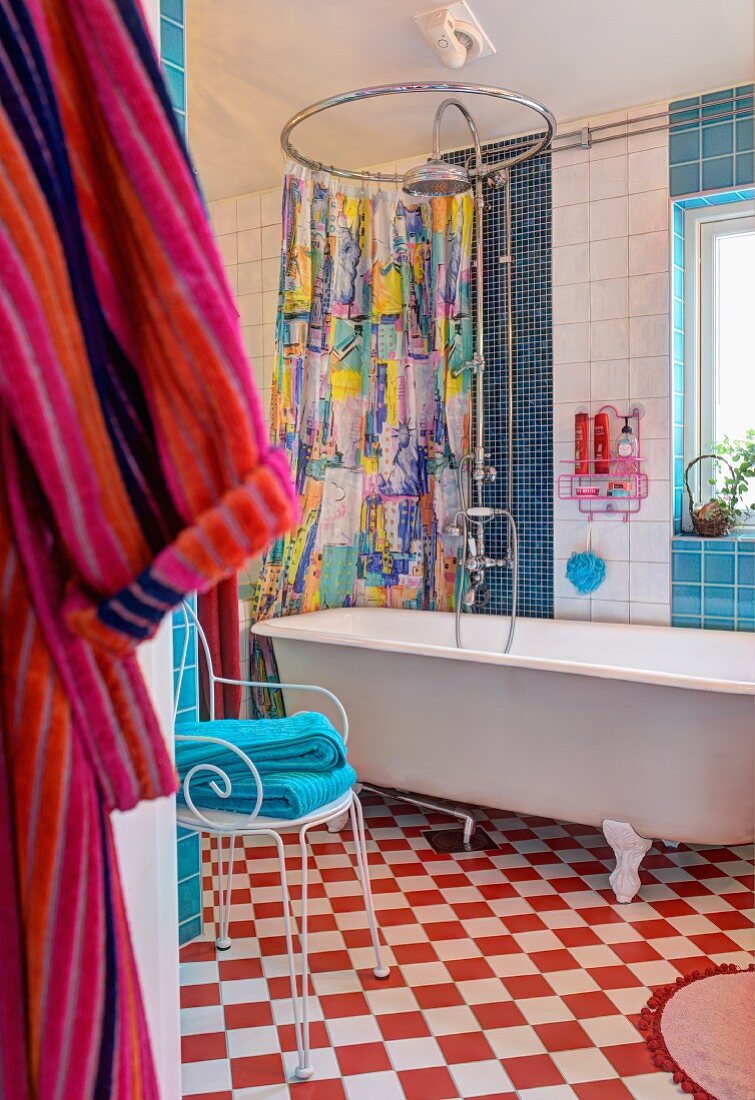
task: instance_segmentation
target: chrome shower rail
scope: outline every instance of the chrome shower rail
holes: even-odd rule
[[[536,112],[545,122],[546,130],[525,148],[501,160],[470,169],[470,177],[484,180],[545,150],[553,140],[556,130],[556,120],[550,111],[542,104],[519,93],[489,85],[449,81],[429,81],[386,84],[351,90],[316,102],[298,112],[287,121],[281,133],[281,147],[288,158],[305,167],[317,171],[324,171],[343,178],[366,182],[402,184],[403,176],[398,174],[353,170],[327,164],[309,157],[294,146],[290,137],[297,126],[305,121],[327,110],[344,104],[387,95],[411,93],[443,93],[481,95],[516,104]]]

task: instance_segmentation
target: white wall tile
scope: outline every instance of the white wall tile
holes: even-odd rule
[[[630,605],[628,601],[592,598],[591,605],[591,618],[593,622],[608,622],[629,624],[630,619]],[[602,591],[602,587],[597,591]]]
[[[629,524],[617,518],[604,516],[599,520],[592,521],[592,550],[608,562],[628,562],[630,554]],[[606,593],[602,593],[603,598]]]
[[[273,356],[275,352],[276,325],[267,323],[263,325],[263,351],[265,356]]]
[[[261,224],[260,215],[260,196],[258,192],[241,196],[237,199],[237,214],[238,230],[242,231],[249,229],[259,228]]]
[[[591,161],[589,174],[590,190],[590,202],[598,200],[627,194],[628,177],[627,172],[627,155],[619,155]]]
[[[626,401],[629,397],[629,360],[624,358],[595,361],[591,363],[591,388],[590,397],[593,402],[613,403],[619,401]]]
[[[589,203],[582,203],[573,205],[554,208],[552,219],[553,246],[571,245],[588,241],[588,219]]]
[[[553,299],[552,304],[554,325],[574,323],[588,321],[590,317],[590,284],[585,282],[560,285],[553,286]]]
[[[654,484],[660,482],[668,485],[670,474],[670,448],[668,439],[650,439],[646,441],[644,437],[641,441],[641,448],[645,460],[642,465],[643,470],[651,481],[651,491]],[[645,514],[647,510],[644,506],[637,518],[643,520],[650,517]]]
[[[237,236],[235,232],[216,237],[216,241],[222,263],[227,266],[238,263]]]
[[[260,213],[261,223],[262,227],[279,224],[280,226],[281,220],[282,188],[278,188],[271,191],[262,192],[259,197],[260,199]]]
[[[640,316],[656,314],[668,314],[669,308],[669,278],[666,272],[631,276],[629,282],[629,310],[630,316]]]
[[[626,236],[628,221],[628,201],[626,196],[609,198],[590,203],[590,241],[601,240],[609,238]]]
[[[576,362],[572,363],[555,365],[553,373],[553,396],[554,402],[589,402],[591,391],[591,368],[589,362]]]
[[[606,573],[604,581],[596,591],[593,599],[608,600],[628,600],[630,596],[630,563],[626,560],[606,559]],[[611,525],[612,530],[627,526],[623,522],[617,519]],[[605,523],[602,527],[609,527]]]
[[[630,523],[630,537],[631,557],[632,561],[667,563],[670,559],[671,530],[668,523],[651,521],[647,522]]]
[[[648,495],[643,502],[641,510],[632,522],[663,522],[668,521],[671,511],[671,503],[670,480],[650,480]],[[643,444],[647,453],[651,449],[653,440],[649,440],[647,446]]]
[[[554,363],[580,363],[590,359],[590,326],[586,323],[576,324],[554,324]]]
[[[629,255],[629,274],[643,274],[668,271],[670,249],[669,238],[667,232],[655,232],[639,235],[633,235],[629,237],[628,247]]]
[[[669,409],[669,400],[665,398],[650,398],[642,402],[644,413],[641,419],[641,435],[647,439],[668,439],[670,434]]]
[[[262,265],[260,261],[245,262],[238,265],[238,294],[258,293],[262,293]]]
[[[281,264],[280,256],[264,258],[261,263],[262,277],[262,287],[263,291],[273,290],[277,292],[279,287]]]
[[[234,298],[235,298],[238,292],[238,265],[234,264],[224,265],[224,270],[225,276]]]
[[[556,595],[554,601],[554,612],[556,619],[565,620],[590,621],[590,600],[582,598],[570,598]]]
[[[639,131],[645,129],[645,133],[639,132],[629,136],[628,141],[629,153],[659,147],[666,147],[668,139],[668,133],[662,127],[663,119],[650,120],[634,123],[634,128]],[[668,108],[668,103],[658,103],[656,104],[631,109],[628,113],[628,121],[638,120],[656,114],[665,114]]]
[[[595,137],[611,135],[611,141],[596,142],[590,149],[590,160],[593,161],[605,158],[618,156],[627,152],[626,126],[620,124],[625,123],[627,116],[627,111],[617,111],[595,117],[589,120],[591,128],[616,123],[610,130],[596,133]]]
[[[668,564],[640,562],[631,562],[630,567],[630,591],[632,600],[636,600],[646,603],[665,603],[669,602],[670,582],[670,572]]]
[[[261,255],[263,259],[280,256],[282,240],[281,235],[282,231],[279,223],[277,224],[263,225],[261,232]]]
[[[574,402],[555,404],[553,410],[554,450],[554,463],[556,471],[559,471],[558,462],[560,458],[574,458],[575,416],[578,411],[586,411],[586,403]],[[568,444],[563,453],[558,455],[558,444]],[[569,502],[572,508],[576,509],[574,502]]]
[[[633,357],[639,357],[660,356],[669,353],[669,315],[665,314],[631,317],[629,323],[629,354]]]
[[[590,356],[590,326],[586,323],[554,325],[553,334],[553,364],[575,363],[588,360]]]
[[[669,393],[669,355],[664,356],[642,357],[630,359],[630,396],[634,399],[644,399],[652,397],[667,397]]]
[[[242,335],[246,351],[250,358],[254,360],[261,358],[263,353],[262,333],[262,329],[261,325],[242,326]]]
[[[628,280],[623,278],[600,280],[593,279],[590,285],[590,320],[595,321],[618,318],[626,318],[628,314]],[[601,164],[606,162],[596,162]]]
[[[552,260],[554,286],[572,283],[580,283],[587,282],[589,278],[589,246],[585,244],[572,245],[554,248]]]
[[[258,326],[262,324],[262,294],[241,294],[238,299],[238,305],[242,326]]]
[[[632,600],[630,604],[630,622],[639,625],[670,625],[670,603],[664,603],[653,604]]]
[[[274,323],[276,319],[278,311],[278,293],[276,289],[269,291],[264,291],[262,295],[262,315],[263,323]]]
[[[591,322],[590,327],[590,357],[592,361],[610,359],[621,359],[629,356],[629,322],[626,316],[614,319]]]
[[[557,524],[554,531],[554,543],[553,550],[554,558],[568,560],[573,552],[581,552],[586,550],[588,534],[588,521],[584,519],[569,519]]]
[[[589,168],[587,163],[577,163],[562,167],[557,164],[552,173],[552,201],[554,207],[558,207],[586,202],[589,198]]]
[[[669,222],[669,207],[670,203],[667,187],[659,190],[646,191],[629,195],[628,216],[628,228],[630,234],[640,234],[667,230]]]
[[[217,236],[234,233],[235,234],[237,230],[237,207],[235,198],[212,202],[211,207],[213,232]]]
[[[261,259],[261,230],[257,228],[243,231],[238,233],[237,237],[238,241],[238,260],[239,264],[253,261],[257,261]]]
[[[667,188],[668,184],[668,160],[667,149],[665,145],[631,153],[629,155],[628,180],[630,193]]]
[[[624,277],[628,274],[628,242],[625,236],[590,242],[590,277],[592,281]]]

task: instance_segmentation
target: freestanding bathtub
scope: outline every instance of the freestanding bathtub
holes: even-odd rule
[[[363,781],[437,797],[600,826],[618,856],[611,881],[619,901],[630,901],[639,887],[638,867],[652,839],[709,844],[740,844],[753,838],[753,744],[755,737],[755,636],[751,634],[520,618],[511,654],[501,654],[508,619],[473,614],[462,618],[463,650],[455,648],[453,614],[359,608],[323,611],[257,623],[252,630],[272,640],[282,682],[315,683],[331,689],[343,702],[350,720],[349,756]],[[289,700],[294,710],[308,705],[298,693]]]

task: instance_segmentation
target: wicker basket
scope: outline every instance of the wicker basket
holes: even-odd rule
[[[724,458],[710,454],[700,454],[687,465],[685,472],[685,485],[689,499],[689,511],[693,527],[696,533],[702,537],[709,538],[725,536],[736,524],[730,513],[715,500],[711,500],[705,504],[695,507],[693,494],[689,482],[689,474],[693,467],[698,463],[706,459],[713,459],[726,465],[733,475],[734,471],[729,462]]]

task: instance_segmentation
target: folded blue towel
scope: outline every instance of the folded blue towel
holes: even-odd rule
[[[249,757],[262,777],[263,797],[260,815],[292,819],[306,815],[346,793],[356,780],[356,772],[346,761],[346,747],[341,737],[326,717],[316,712],[302,712],[283,719],[229,720],[180,723],[177,734],[198,737],[214,737],[232,743]],[[230,778],[232,789],[228,798],[219,797],[209,785],[214,781],[222,788],[222,781],[212,772],[197,772],[191,782],[191,797],[197,807],[249,814],[258,796],[255,780],[242,760],[225,747],[202,741],[176,741],[176,763],[181,783],[177,798],[184,804],[183,779],[191,768],[198,764],[209,763],[220,767]]]
[[[324,772],[343,766],[346,762],[346,747],[341,737],[327,718],[318,712],[300,712],[289,717],[272,719],[226,719],[209,722],[182,722],[177,730],[180,735],[216,737],[234,744],[248,755],[262,776],[275,772]],[[211,760],[213,751],[222,752],[225,762],[234,754],[203,742],[180,742],[176,742],[176,760],[179,771],[184,773],[196,763]]]
[[[356,781],[356,771],[348,763],[326,772],[279,772],[266,774],[263,779],[263,799],[259,815],[290,820],[305,816],[345,794]],[[197,772],[191,781],[191,798],[199,809],[223,810],[244,814],[250,813],[254,807],[257,795],[256,785],[249,771],[235,755],[219,747],[204,744],[205,750],[214,750],[204,756],[206,761],[216,763],[228,774],[232,784],[232,790],[228,798],[220,798],[209,786],[214,779],[222,789],[223,783],[211,772]],[[177,796],[179,802],[186,804],[182,784]],[[182,782],[187,769],[179,763],[179,772]]]

